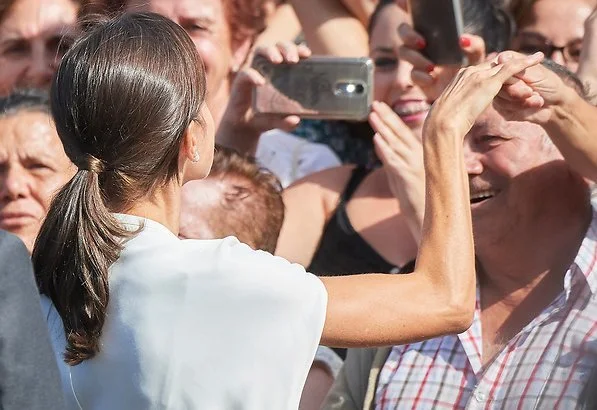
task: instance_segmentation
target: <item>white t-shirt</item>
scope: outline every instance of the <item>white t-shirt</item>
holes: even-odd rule
[[[279,178],[282,185],[285,188],[293,182],[310,174],[329,168],[340,166],[341,162],[334,152],[326,145],[319,143],[314,143],[278,129],[273,129],[261,135],[256,152],[256,158],[259,163],[267,168]]]
[[[219,240],[180,240],[165,227],[154,221],[118,214],[118,219],[134,228],[143,220],[145,229],[127,243],[118,260],[109,271],[110,300],[101,338],[101,351],[92,359],[73,367],[66,365],[62,359],[65,348],[65,338],[61,320],[48,298],[42,299],[69,409],[284,409],[297,408],[304,383],[321,337],[327,302],[325,286],[316,276],[306,273],[301,266],[261,251],[254,251],[234,238]]]

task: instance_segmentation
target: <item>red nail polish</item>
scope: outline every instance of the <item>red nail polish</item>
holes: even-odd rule
[[[469,47],[471,44],[471,40],[469,38],[465,37],[461,37],[460,39],[460,43],[461,47]]]
[[[422,49],[426,47],[426,43],[424,39],[417,39],[416,43],[416,47],[419,49]]]
[[[426,65],[426,71],[429,73],[433,72],[435,68],[435,65],[431,64],[430,63],[427,67]]]

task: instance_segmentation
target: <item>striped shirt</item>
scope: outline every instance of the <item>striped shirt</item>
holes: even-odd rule
[[[541,313],[508,342],[502,350],[483,368],[481,359],[482,339],[480,316],[479,291],[477,295],[477,305],[472,327],[462,334],[437,338],[419,343],[394,347],[380,373],[376,391],[375,404],[377,409],[574,409],[592,371],[597,366],[597,302],[595,295],[597,288],[597,215],[594,210],[593,219],[574,261],[565,276],[563,292]]]

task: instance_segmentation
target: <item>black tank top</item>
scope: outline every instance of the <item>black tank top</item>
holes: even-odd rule
[[[321,240],[310,265],[307,271],[320,276],[339,276],[363,273],[411,273],[414,269],[414,260],[400,268],[388,262],[380,255],[356,232],[349,219],[346,210],[346,205],[364,178],[369,174],[370,170],[364,167],[357,167],[353,171],[345,189],[341,196],[336,210],[325,227]],[[340,348],[332,349],[344,360],[346,356],[346,349]]]
[[[346,209],[347,203],[365,177],[369,174],[370,170],[363,167],[357,167],[353,171],[345,189],[341,196],[336,210],[325,227],[321,240],[310,265],[307,270],[319,276],[334,276],[373,272],[380,273],[399,273],[400,269],[387,261],[372,248],[355,230],[349,220]]]

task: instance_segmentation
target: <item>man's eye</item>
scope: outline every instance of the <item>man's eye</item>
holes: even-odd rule
[[[18,41],[8,44],[4,49],[4,54],[14,56],[22,56],[26,55],[29,51],[29,45],[27,42],[23,41]]]
[[[188,24],[190,25],[185,25],[184,28],[188,33],[196,33],[207,32],[210,30],[206,26],[198,24]]]
[[[503,139],[501,137],[493,135],[487,135],[480,137],[480,143],[491,144],[496,144],[500,143]]]
[[[48,170],[51,168],[47,166],[47,165],[40,162],[33,162],[29,164],[28,164],[27,168],[31,170]]]

